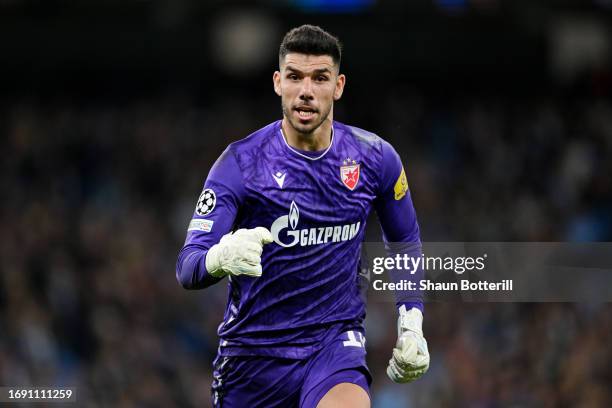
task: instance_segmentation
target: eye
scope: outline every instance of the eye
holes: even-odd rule
[[[317,81],[322,82],[327,81],[329,77],[322,75],[316,78]]]
[[[299,78],[295,73],[291,73],[287,75],[287,78],[293,81],[295,81],[299,79]]]

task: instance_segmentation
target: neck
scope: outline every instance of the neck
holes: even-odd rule
[[[283,133],[287,141],[288,145],[294,148],[305,151],[320,151],[328,148],[331,142],[332,122],[331,114],[324,122],[311,133],[301,133],[289,124],[287,119],[283,117],[282,126]]]

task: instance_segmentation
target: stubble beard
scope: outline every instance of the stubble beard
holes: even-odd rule
[[[290,107],[286,107],[285,104],[281,103],[282,107],[283,114],[286,119],[291,127],[302,136],[309,137],[313,137],[315,132],[328,118],[331,111],[331,104],[329,109],[325,112],[318,111],[319,115],[319,121],[313,124],[305,125],[300,124],[295,122],[292,114],[294,110]]]

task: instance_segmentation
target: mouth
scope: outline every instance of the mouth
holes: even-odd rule
[[[293,109],[295,110],[293,111],[297,112],[298,117],[302,120],[307,121],[311,119],[315,116],[316,112],[317,111],[313,108],[309,106],[300,106]]]

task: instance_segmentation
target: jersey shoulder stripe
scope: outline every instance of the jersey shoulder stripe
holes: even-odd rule
[[[338,127],[343,129],[346,133],[352,137],[352,139],[364,145],[379,149],[383,139],[374,133],[354,126],[347,125],[337,122]]]

